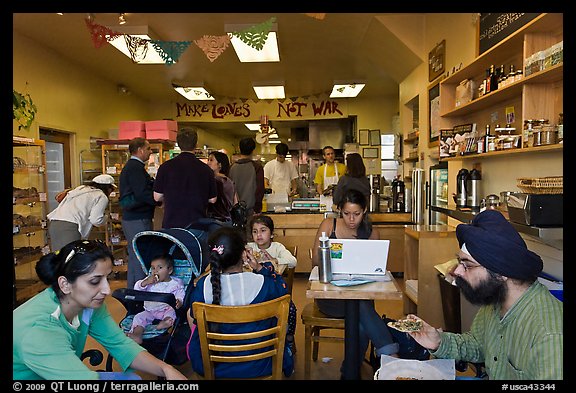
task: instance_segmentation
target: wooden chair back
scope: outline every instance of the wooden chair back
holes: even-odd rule
[[[287,285],[287,290],[290,295],[292,294],[293,283],[294,279],[295,267],[287,267],[284,271],[282,275]],[[294,257],[298,258],[297,254],[298,252],[298,246],[294,246],[290,251],[291,251],[294,256]]]
[[[290,298],[288,294],[279,298],[261,303],[243,306],[225,306],[196,302],[192,305],[193,313],[197,323],[204,370],[204,378],[210,380],[215,379],[215,364],[220,363],[236,363],[271,358],[272,364],[272,370],[271,374],[256,379],[282,379],[283,357],[288,320],[288,314]],[[210,330],[215,325],[229,323],[248,323],[267,319],[276,317],[276,324],[264,330],[233,334],[224,334]],[[250,340],[259,338],[266,338],[259,342],[240,343],[243,340]],[[257,352],[250,354],[238,354],[247,351],[253,351]]]

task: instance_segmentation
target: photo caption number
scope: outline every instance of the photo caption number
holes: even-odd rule
[[[37,383],[28,383],[26,384],[25,385],[25,390],[28,391],[41,391],[45,390],[46,387],[45,384]]]

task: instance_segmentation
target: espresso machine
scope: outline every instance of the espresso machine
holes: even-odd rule
[[[371,190],[369,200],[369,212],[380,212],[380,193],[381,175],[369,175],[369,179]]]

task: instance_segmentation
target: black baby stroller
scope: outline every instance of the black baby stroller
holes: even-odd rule
[[[189,307],[194,284],[194,279],[200,276],[205,267],[202,244],[204,244],[206,233],[200,230],[188,228],[172,228],[157,230],[143,231],[136,234],[133,240],[134,253],[138,259],[143,270],[148,276],[152,259],[160,254],[167,253],[174,258],[174,270],[172,275],[181,279],[185,286],[185,297],[182,305],[179,309],[175,308],[176,300],[173,294],[138,291],[131,288],[121,288],[114,291],[112,296],[120,301],[128,312],[119,325],[127,333],[130,329],[134,315],[143,310],[144,301],[154,301],[166,303],[176,310],[176,318],[171,328],[163,329],[156,329],[157,320],[152,325],[145,328],[141,345],[158,358],[170,364],[177,365],[183,364],[187,359],[185,348],[190,335],[190,328],[187,322],[186,313]]]

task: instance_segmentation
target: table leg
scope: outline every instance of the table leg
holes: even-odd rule
[[[357,300],[347,299],[345,309],[345,352],[343,372],[343,379],[350,380],[360,380],[360,364],[358,363],[359,355],[359,304]]]

